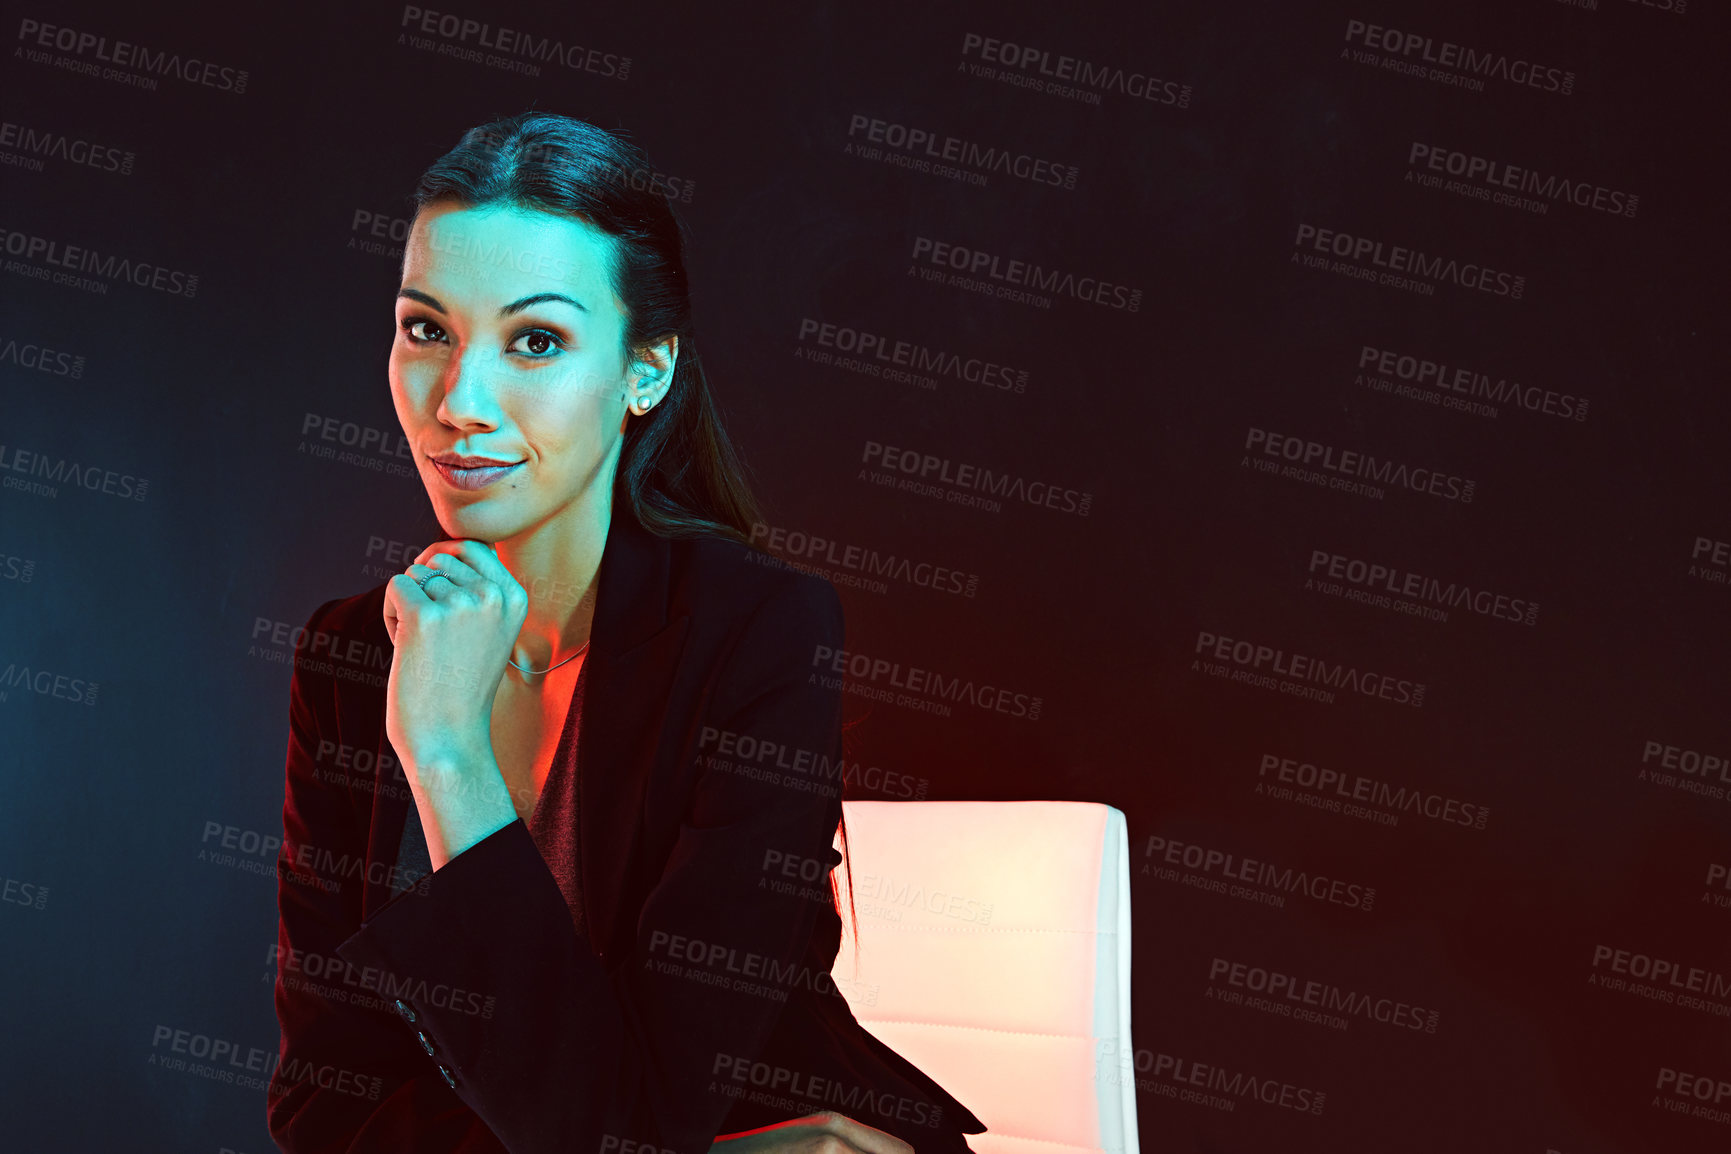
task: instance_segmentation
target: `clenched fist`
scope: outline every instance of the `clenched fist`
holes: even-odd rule
[[[488,544],[468,539],[435,542],[386,586],[383,613],[394,648],[386,701],[386,734],[407,772],[417,797],[435,866],[515,816],[490,742],[492,710],[511,650],[528,612],[528,595]]]

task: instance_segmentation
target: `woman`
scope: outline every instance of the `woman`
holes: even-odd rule
[[[779,567],[744,543],[756,513],[696,360],[679,225],[663,198],[620,177],[649,167],[639,151],[606,132],[558,115],[522,114],[473,130],[423,175],[404,261],[389,374],[393,403],[442,527],[449,535],[379,588],[319,606],[291,682],[276,1002],[284,1038],[267,1106],[270,1131],[283,1150],[641,1154],[801,1150],[877,1154],[966,1150],[962,1136],[985,1128],[941,1087],[861,1028],[829,978],[841,927],[829,894],[779,885],[787,862],[838,864],[839,777],[767,777],[734,754],[772,742],[816,767],[840,767],[840,695],[810,674],[816,653],[843,648],[841,604],[829,583]]]

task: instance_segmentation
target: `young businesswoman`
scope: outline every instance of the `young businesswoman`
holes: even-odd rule
[[[318,607],[292,679],[275,998],[283,1038],[267,1106],[270,1131],[284,1151],[509,1151],[513,1154],[690,1154],[962,1152],[982,1124],[936,1083],[860,1027],[829,975],[842,928],[828,888],[790,890],[765,863],[840,863],[840,693],[810,675],[818,647],[843,648],[842,608],[830,584],[779,565],[744,543],[756,511],[705,384],[694,341],[680,227],[641,153],[617,136],[560,115],[521,114],[474,129],[422,176],[405,253],[389,367],[391,398],[440,523],[448,536],[383,585]],[[743,749],[791,749],[811,772],[766,773]]]

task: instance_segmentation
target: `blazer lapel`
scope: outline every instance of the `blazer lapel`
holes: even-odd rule
[[[599,575],[582,722],[578,737],[579,826],[584,917],[591,944],[603,961],[612,946],[623,886],[641,834],[644,787],[652,770],[671,686],[688,631],[689,615],[668,619],[671,543],[642,529],[626,501],[616,501]]]

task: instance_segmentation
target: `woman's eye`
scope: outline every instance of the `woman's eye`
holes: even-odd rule
[[[403,322],[401,328],[414,341],[420,343],[436,342],[442,340],[445,335],[444,330],[433,321],[422,319],[412,319]]]
[[[554,350],[562,347],[562,343],[557,336],[545,330],[536,329],[523,332],[512,342],[507,351],[527,355],[533,358],[546,358]]]

